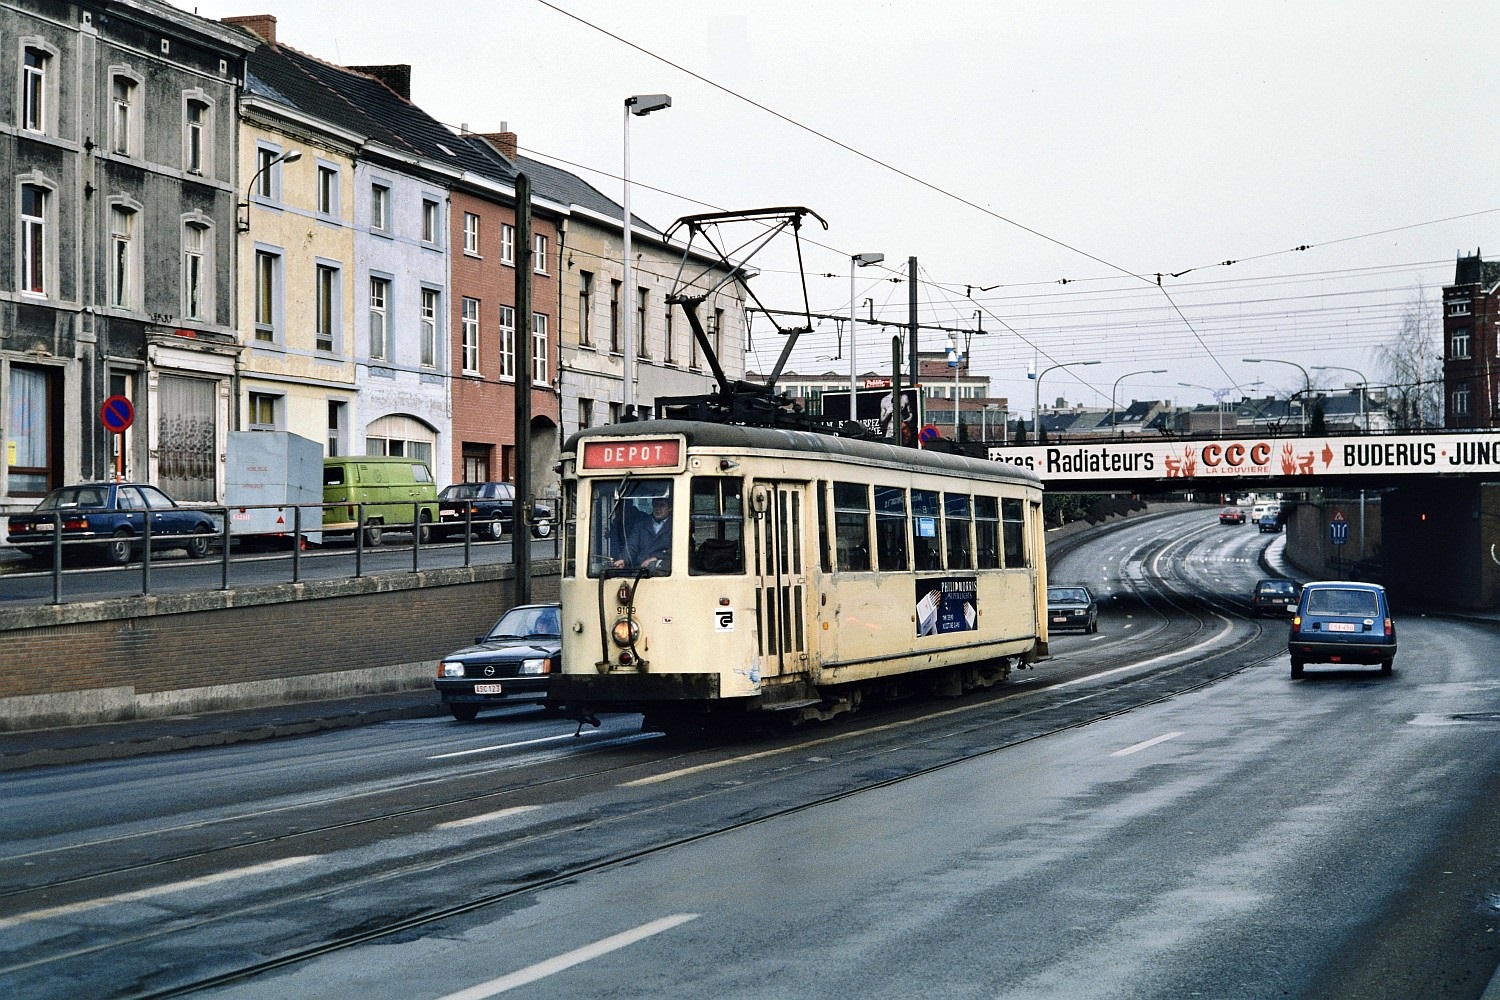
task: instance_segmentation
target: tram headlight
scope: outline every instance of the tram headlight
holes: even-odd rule
[[[633,645],[638,638],[640,633],[639,627],[632,619],[622,618],[615,622],[611,632],[612,638],[616,645],[622,648],[628,648]]]

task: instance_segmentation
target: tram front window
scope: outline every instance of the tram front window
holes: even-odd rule
[[[670,479],[626,478],[618,480],[595,481],[592,485],[588,562],[590,577],[616,575],[669,575],[672,570],[672,554],[674,534],[673,485]]]

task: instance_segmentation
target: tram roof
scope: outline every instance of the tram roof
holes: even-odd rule
[[[649,420],[594,427],[577,432],[565,441],[564,452],[576,455],[579,442],[600,438],[633,438],[681,434],[689,447],[699,447],[813,453],[867,463],[952,474],[956,473],[982,479],[1014,482],[1040,487],[1042,482],[1033,472],[1020,466],[972,458],[962,455],[900,447],[882,441],[866,440],[798,430],[679,420]]]

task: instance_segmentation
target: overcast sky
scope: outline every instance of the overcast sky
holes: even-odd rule
[[[1243,364],[1244,356],[1351,367],[1382,382],[1372,345],[1390,339],[1421,288],[1434,303],[1460,252],[1500,256],[1500,131],[1493,108],[1500,89],[1500,2],[1201,3],[1196,0],[1135,0],[1129,3],[867,2],[667,0],[268,0],[260,5],[204,0],[180,4],[207,17],[275,13],[281,43],[339,64],[411,63],[414,101],[442,122],[488,132],[508,123],[526,154],[565,165],[619,201],[624,97],[668,92],[673,108],[631,121],[631,180],[634,213],[662,228],[686,213],[805,205],[828,221],[803,244],[813,311],[847,314],[851,254],[884,252],[886,265],[858,271],[858,313],[905,322],[907,258],[919,259],[921,322],[985,330],[972,340],[973,366],[1021,411],[1032,407],[1028,366],[1098,359],[1102,364],[1050,373],[1042,396],[1107,406],[1116,378],[1148,368],[1119,385],[1119,397],[1208,402],[1207,390],[1265,380],[1254,392],[1300,390],[1303,376],[1289,365]],[[756,289],[772,308],[800,308],[793,258],[762,255]],[[794,364],[801,371],[849,370],[831,321],[804,339]],[[758,316],[749,370],[770,370],[782,343]],[[890,333],[859,325],[861,371],[889,356]],[[1359,380],[1346,370],[1311,374],[1328,387]],[[927,332],[921,348],[941,349],[945,335]]]

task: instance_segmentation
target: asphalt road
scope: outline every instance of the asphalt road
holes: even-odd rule
[[[1100,634],[1056,636],[1051,660],[978,697],[911,703],[786,735],[721,745],[683,744],[636,732],[636,717],[617,716],[575,738],[573,725],[530,709],[504,710],[470,725],[420,718],[289,740],[0,775],[0,993],[41,997],[174,995],[180,988],[238,997],[654,996],[831,997],[1480,997],[1499,959],[1500,699],[1494,627],[1432,619],[1403,620],[1396,675],[1313,667],[1299,682],[1288,678],[1283,623],[1246,620],[1243,607],[1269,537],[1218,525],[1198,511],[1094,536],[1053,562],[1053,579],[1087,583],[1105,594]]]

